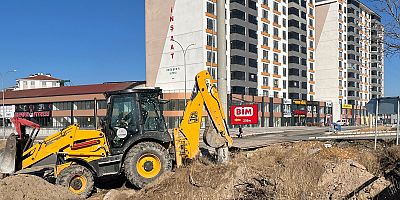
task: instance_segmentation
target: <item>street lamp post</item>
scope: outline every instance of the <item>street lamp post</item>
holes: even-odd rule
[[[5,139],[6,138],[5,127],[6,126],[5,121],[5,90],[4,83],[5,75],[7,75],[9,73],[16,72],[16,70],[10,70],[12,71],[8,71],[4,73],[5,74],[0,73],[0,77],[2,81],[2,107],[3,113],[2,111],[3,115],[2,117],[3,127],[3,139]]]
[[[177,41],[175,40],[171,40],[173,41],[179,45],[182,50],[184,58],[183,57],[184,61],[184,94],[185,106],[186,106],[187,100],[186,93],[187,87],[186,80],[187,82],[186,67],[186,54],[189,48],[190,47],[196,45],[193,43],[191,44],[186,47],[186,49],[184,49],[182,45]]]

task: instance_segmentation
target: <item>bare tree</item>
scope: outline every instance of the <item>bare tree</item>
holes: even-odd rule
[[[384,32],[385,40],[383,41],[385,45],[385,53],[390,55],[391,54],[400,54],[400,0],[371,0],[374,7],[372,9],[376,9],[381,16],[384,20],[382,22],[384,26]],[[371,29],[382,30],[378,25]]]

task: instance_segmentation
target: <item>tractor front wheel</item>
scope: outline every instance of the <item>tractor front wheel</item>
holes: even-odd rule
[[[83,198],[86,198],[90,196],[94,188],[94,180],[93,173],[86,167],[79,165],[72,165],[62,170],[58,176],[57,175],[56,183],[63,186],[67,187],[71,192]]]

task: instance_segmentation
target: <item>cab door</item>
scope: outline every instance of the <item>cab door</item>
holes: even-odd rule
[[[139,124],[139,113],[138,104],[136,100],[136,95],[132,94],[125,94],[123,95],[113,96],[111,100],[110,116],[109,117],[110,122],[109,124],[110,136],[109,140],[113,148],[121,148],[129,138],[136,134],[138,134],[140,129]]]

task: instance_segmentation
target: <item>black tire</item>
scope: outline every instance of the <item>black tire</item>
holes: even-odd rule
[[[57,177],[56,182],[59,185],[65,186],[66,187],[73,193],[80,196],[80,197],[85,198],[89,197],[92,193],[94,188],[94,179],[93,174],[88,168],[81,165],[72,165],[68,167],[64,169],[63,169]]]
[[[161,145],[157,143],[151,142],[144,142],[135,145],[130,149],[126,155],[124,162],[124,169],[125,175],[131,184],[138,188],[142,188],[159,177],[164,173],[172,170],[172,160],[171,160],[167,149],[166,149]],[[143,160],[146,162],[143,164]]]

